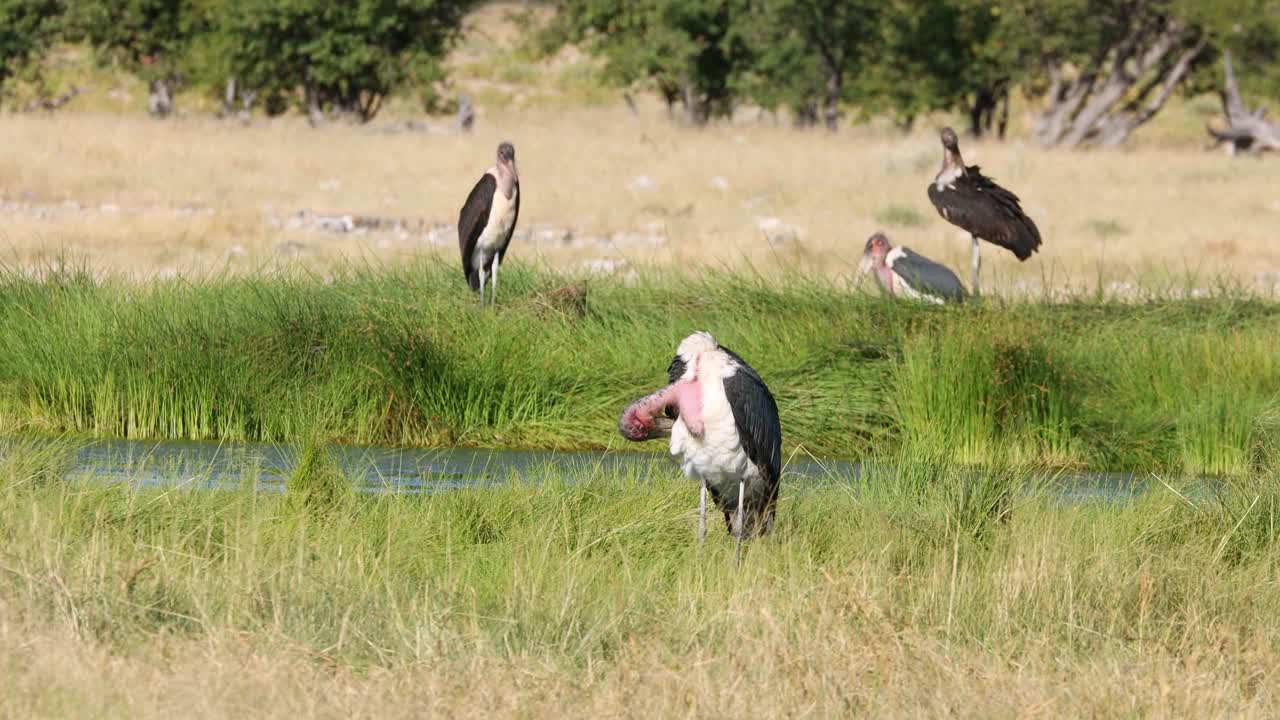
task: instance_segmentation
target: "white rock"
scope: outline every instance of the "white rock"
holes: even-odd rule
[[[620,271],[630,269],[630,263],[624,259],[602,258],[588,259],[582,263],[582,267],[589,272],[600,274],[614,274]]]
[[[627,186],[631,191],[649,191],[655,189],[655,183],[648,175],[640,175],[633,179]]]
[[[776,217],[763,217],[757,219],[757,226],[761,231],[768,232],[776,231],[784,227],[785,225],[781,219]]]

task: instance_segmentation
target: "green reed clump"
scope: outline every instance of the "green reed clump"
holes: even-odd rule
[[[1239,474],[1249,467],[1280,387],[1274,336],[1280,328],[1280,304],[1228,294],[1197,301],[1155,296],[1141,301],[1003,302],[996,298],[963,308],[890,301],[797,273],[772,278],[723,272],[643,274],[633,280],[573,278],[513,264],[499,306],[481,312],[452,265],[429,260],[398,267],[349,266],[326,278],[295,272],[161,281],[146,285],[65,268],[36,276],[0,270],[0,427],[113,436],[305,442],[317,416],[325,416],[328,438],[354,443],[620,449],[615,420],[627,403],[662,384],[675,344],[693,330],[708,329],[760,371],[778,400],[788,450],[856,458],[891,448],[943,449],[970,463],[1010,457],[1054,465],[1174,469]]]
[[[355,492],[353,481],[345,472],[319,437],[314,437],[303,445],[299,451],[293,471],[286,482],[286,509],[291,516],[320,521],[326,520],[349,505]]]

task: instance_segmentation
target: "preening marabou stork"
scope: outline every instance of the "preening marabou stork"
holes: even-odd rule
[[[881,287],[888,295],[924,300],[941,304],[948,302],[962,302],[967,299],[968,294],[956,275],[948,268],[918,254],[904,246],[894,247],[884,233],[878,231],[867,240],[859,270],[860,276],[872,271]]]
[[[929,198],[944,219],[972,234],[972,266],[971,291],[979,295],[980,250],[979,239],[1010,249],[1022,262],[1041,246],[1040,233],[1034,222],[1022,211],[1018,197],[982,174],[978,166],[965,166],[960,152],[956,133],[950,127],[942,129],[943,161],[941,169],[928,189]]]
[[[504,141],[498,146],[496,165],[488,169],[471,191],[459,214],[458,231],[464,274],[470,287],[479,291],[481,307],[485,305],[484,288],[487,279],[492,283],[492,302],[496,302],[498,272],[518,219],[520,202],[519,183],[513,144]]]
[[[776,402],[761,378],[740,356],[718,343],[710,333],[697,332],[681,340],[669,368],[669,385],[633,403],[623,414],[618,425],[623,436],[632,442],[669,437],[671,455],[678,456],[683,473],[700,482],[699,545],[705,541],[708,493],[724,515],[728,531],[737,538],[737,559],[741,560],[741,546],[744,536],[767,533],[773,526],[780,476],[781,454],[781,431]]]

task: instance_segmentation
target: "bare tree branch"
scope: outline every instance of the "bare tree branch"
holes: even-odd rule
[[[1232,154],[1247,152],[1257,153],[1280,150],[1280,124],[1269,122],[1264,119],[1266,108],[1261,106],[1251,113],[1247,109],[1238,88],[1230,51],[1224,53],[1225,81],[1221,96],[1228,127],[1223,131],[1206,125],[1206,130],[1215,141],[1214,147],[1227,143]]]

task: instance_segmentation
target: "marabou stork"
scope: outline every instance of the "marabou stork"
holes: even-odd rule
[[[492,284],[492,303],[496,301],[498,271],[512,236],[518,218],[520,202],[519,182],[513,145],[507,141],[498,145],[496,165],[488,169],[471,191],[459,214],[458,233],[464,274],[470,287],[479,291],[481,307],[485,305],[484,288],[487,278]]]
[[[1023,262],[1042,245],[1040,233],[1033,221],[1022,211],[1018,197],[981,173],[978,166],[965,166],[960,152],[956,133],[950,127],[942,129],[943,161],[941,169],[928,189],[929,198],[944,219],[972,234],[972,267],[971,290],[975,295],[979,294],[980,251],[979,240],[985,240],[1010,250]]]
[[[893,247],[884,233],[878,231],[867,240],[859,270],[860,276],[873,271],[881,288],[889,295],[925,300],[939,304],[950,302],[962,302],[967,299],[968,294],[956,275],[948,268],[916,253],[904,246]]]
[[[737,538],[736,556],[740,563],[743,536],[767,533],[772,528],[779,484],[781,459],[781,431],[776,402],[759,375],[738,354],[720,345],[710,333],[697,332],[681,340],[669,368],[669,385],[633,403],[623,414],[618,425],[623,436],[632,442],[670,436],[670,454],[677,456],[684,474],[701,482],[699,532],[699,547],[705,542],[708,493],[723,513],[728,531]]]

